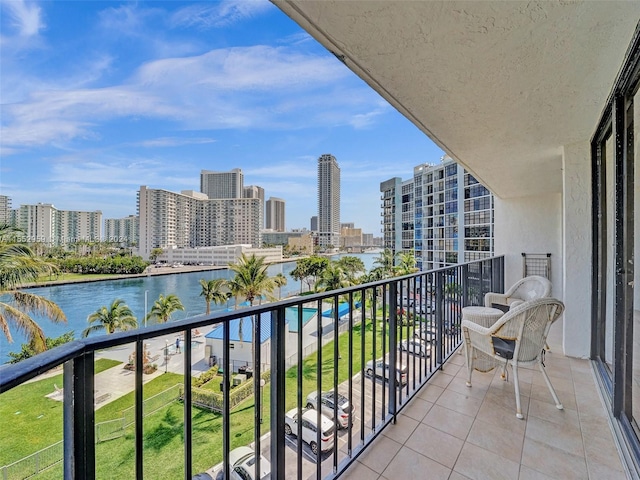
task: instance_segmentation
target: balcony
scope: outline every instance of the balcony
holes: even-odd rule
[[[480,303],[486,291],[504,291],[502,256],[476,262],[236,311],[207,318],[202,316],[136,331],[76,341],[15,365],[0,367],[0,397],[62,364],[63,380],[50,394],[62,403],[58,419],[63,435],[49,447],[0,469],[3,478],[26,478],[109,478],[114,471],[127,471],[129,478],[155,478],[159,467],[169,462],[175,469],[164,476],[188,478],[200,471],[229,478],[230,451],[247,444],[270,463],[272,478],[398,478],[408,474],[418,478],[473,478],[557,478],[613,478],[624,475],[588,362],[562,356],[560,322],[554,328],[545,364],[566,410],[556,411],[538,371],[526,370],[520,376],[525,421],[515,419],[513,383],[501,381],[499,373],[474,374],[474,387],[465,387],[465,360],[460,351],[459,311],[461,306]],[[302,422],[287,436],[285,412],[304,409],[310,391],[339,391],[355,409],[323,453],[311,444],[322,445],[319,430],[310,438],[302,432]],[[128,358],[133,365],[147,364],[147,354],[159,366],[154,378],[181,374],[181,385],[170,388],[169,400],[158,405],[158,394],[149,398],[150,383],[142,369],[126,372],[119,366],[95,374],[95,360],[102,358]],[[435,329],[436,340],[423,358],[394,348],[410,337],[419,321],[428,321]],[[367,361],[387,357],[389,365],[405,364],[405,376],[395,383],[383,369],[379,378],[370,375]],[[100,408],[129,394],[128,423],[105,421]],[[245,319],[245,339],[256,332],[254,360],[241,360],[237,319]],[[217,395],[192,386],[192,377],[201,376],[215,362]],[[220,433],[203,439],[202,424]],[[177,436],[178,448],[166,450],[164,443]],[[174,343],[177,334],[183,339],[181,354]],[[211,349],[201,348],[203,333],[215,326],[204,338]],[[338,419],[337,405],[324,413]],[[312,412],[321,425],[320,409]],[[446,284],[456,284],[460,288],[446,289]],[[121,459],[119,449],[129,450]]]

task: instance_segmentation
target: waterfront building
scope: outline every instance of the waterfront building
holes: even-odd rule
[[[317,232],[318,230],[318,216],[316,215],[317,216],[312,216],[310,219],[310,230],[313,232]]]
[[[402,235],[400,209],[402,186],[402,179],[399,177],[395,177],[380,183],[380,187],[382,207],[381,217],[382,231],[383,235],[382,240],[382,247],[391,250],[395,255],[397,248],[401,245]]]
[[[12,210],[11,208],[12,202],[10,197],[4,195],[0,195],[0,225],[6,225],[12,223]]]
[[[258,198],[231,198],[209,199],[204,193],[191,191],[173,192],[141,186],[138,195],[138,213],[140,221],[139,250],[141,256],[147,258],[153,248],[187,248],[242,244],[247,244],[257,247],[261,245],[261,227],[263,220],[262,201]]]
[[[124,247],[132,247],[138,245],[139,237],[139,217],[135,215],[130,215],[124,218],[119,218],[105,219],[104,224],[104,235],[103,240],[110,242],[113,242]]]
[[[340,169],[335,157],[330,154],[323,154],[318,159],[318,173],[317,177],[318,187],[318,243],[320,247],[338,246],[340,233]]]
[[[13,224],[23,232],[24,240],[29,243],[41,243],[48,246],[69,246],[81,242],[95,242],[101,240],[102,220],[102,211],[95,212],[67,210],[58,210],[53,204],[39,203],[34,205],[22,205],[14,211]]]
[[[285,202],[282,198],[270,197],[266,203],[266,228],[280,232],[285,232]]]
[[[282,253],[282,246],[277,246],[266,248],[255,248],[250,245],[241,245],[236,245],[213,246],[203,247],[191,247],[181,248],[175,247],[164,249],[163,253],[157,257],[155,261],[170,264],[196,265],[200,264],[204,265],[225,266],[236,263],[243,254],[247,256],[253,255],[264,258],[266,263],[280,262],[283,258]]]
[[[201,170],[200,181],[200,192],[205,194],[209,199],[238,198],[243,198],[244,194],[244,177],[241,169],[236,168],[226,172],[221,172],[205,170]]]
[[[363,245],[363,238],[362,229],[358,228],[350,227],[344,227],[344,225],[341,229],[340,240],[340,248],[349,251],[353,251],[356,249],[360,249]],[[342,224],[345,225],[353,225],[353,223],[348,224]]]
[[[413,178],[403,181],[396,177],[381,183],[383,228],[385,247],[395,252],[414,250],[418,266],[422,271],[490,257],[493,253],[493,198],[490,192],[471,175],[446,155],[439,164],[423,164],[415,167]]]

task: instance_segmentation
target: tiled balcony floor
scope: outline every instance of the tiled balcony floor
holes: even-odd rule
[[[368,480],[373,479],[448,479],[453,480],[476,479],[498,480],[567,479],[626,479],[624,471],[595,382],[589,361],[564,357],[557,334],[549,337],[551,350],[546,356],[547,371],[564,407],[562,411],[557,409],[537,367],[523,367],[519,368],[522,408],[526,419],[520,420],[515,417],[515,397],[511,373],[508,382],[501,380],[499,368],[489,373],[474,372],[471,389],[466,386],[465,354],[455,354],[447,363],[402,411],[395,425],[390,425],[344,474],[343,478]],[[559,321],[554,327],[552,334],[560,330]]]

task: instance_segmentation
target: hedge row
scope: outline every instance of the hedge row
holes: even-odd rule
[[[131,257],[96,258],[94,257],[79,257],[56,260],[55,262],[63,272],[82,274],[136,274],[143,273],[150,263],[137,256]]]

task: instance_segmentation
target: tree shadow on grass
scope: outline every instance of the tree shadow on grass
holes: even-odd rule
[[[183,420],[178,418],[170,409],[167,410],[159,424],[144,435],[144,443],[145,449],[160,451],[176,437],[183,437],[184,433],[183,424]]]

